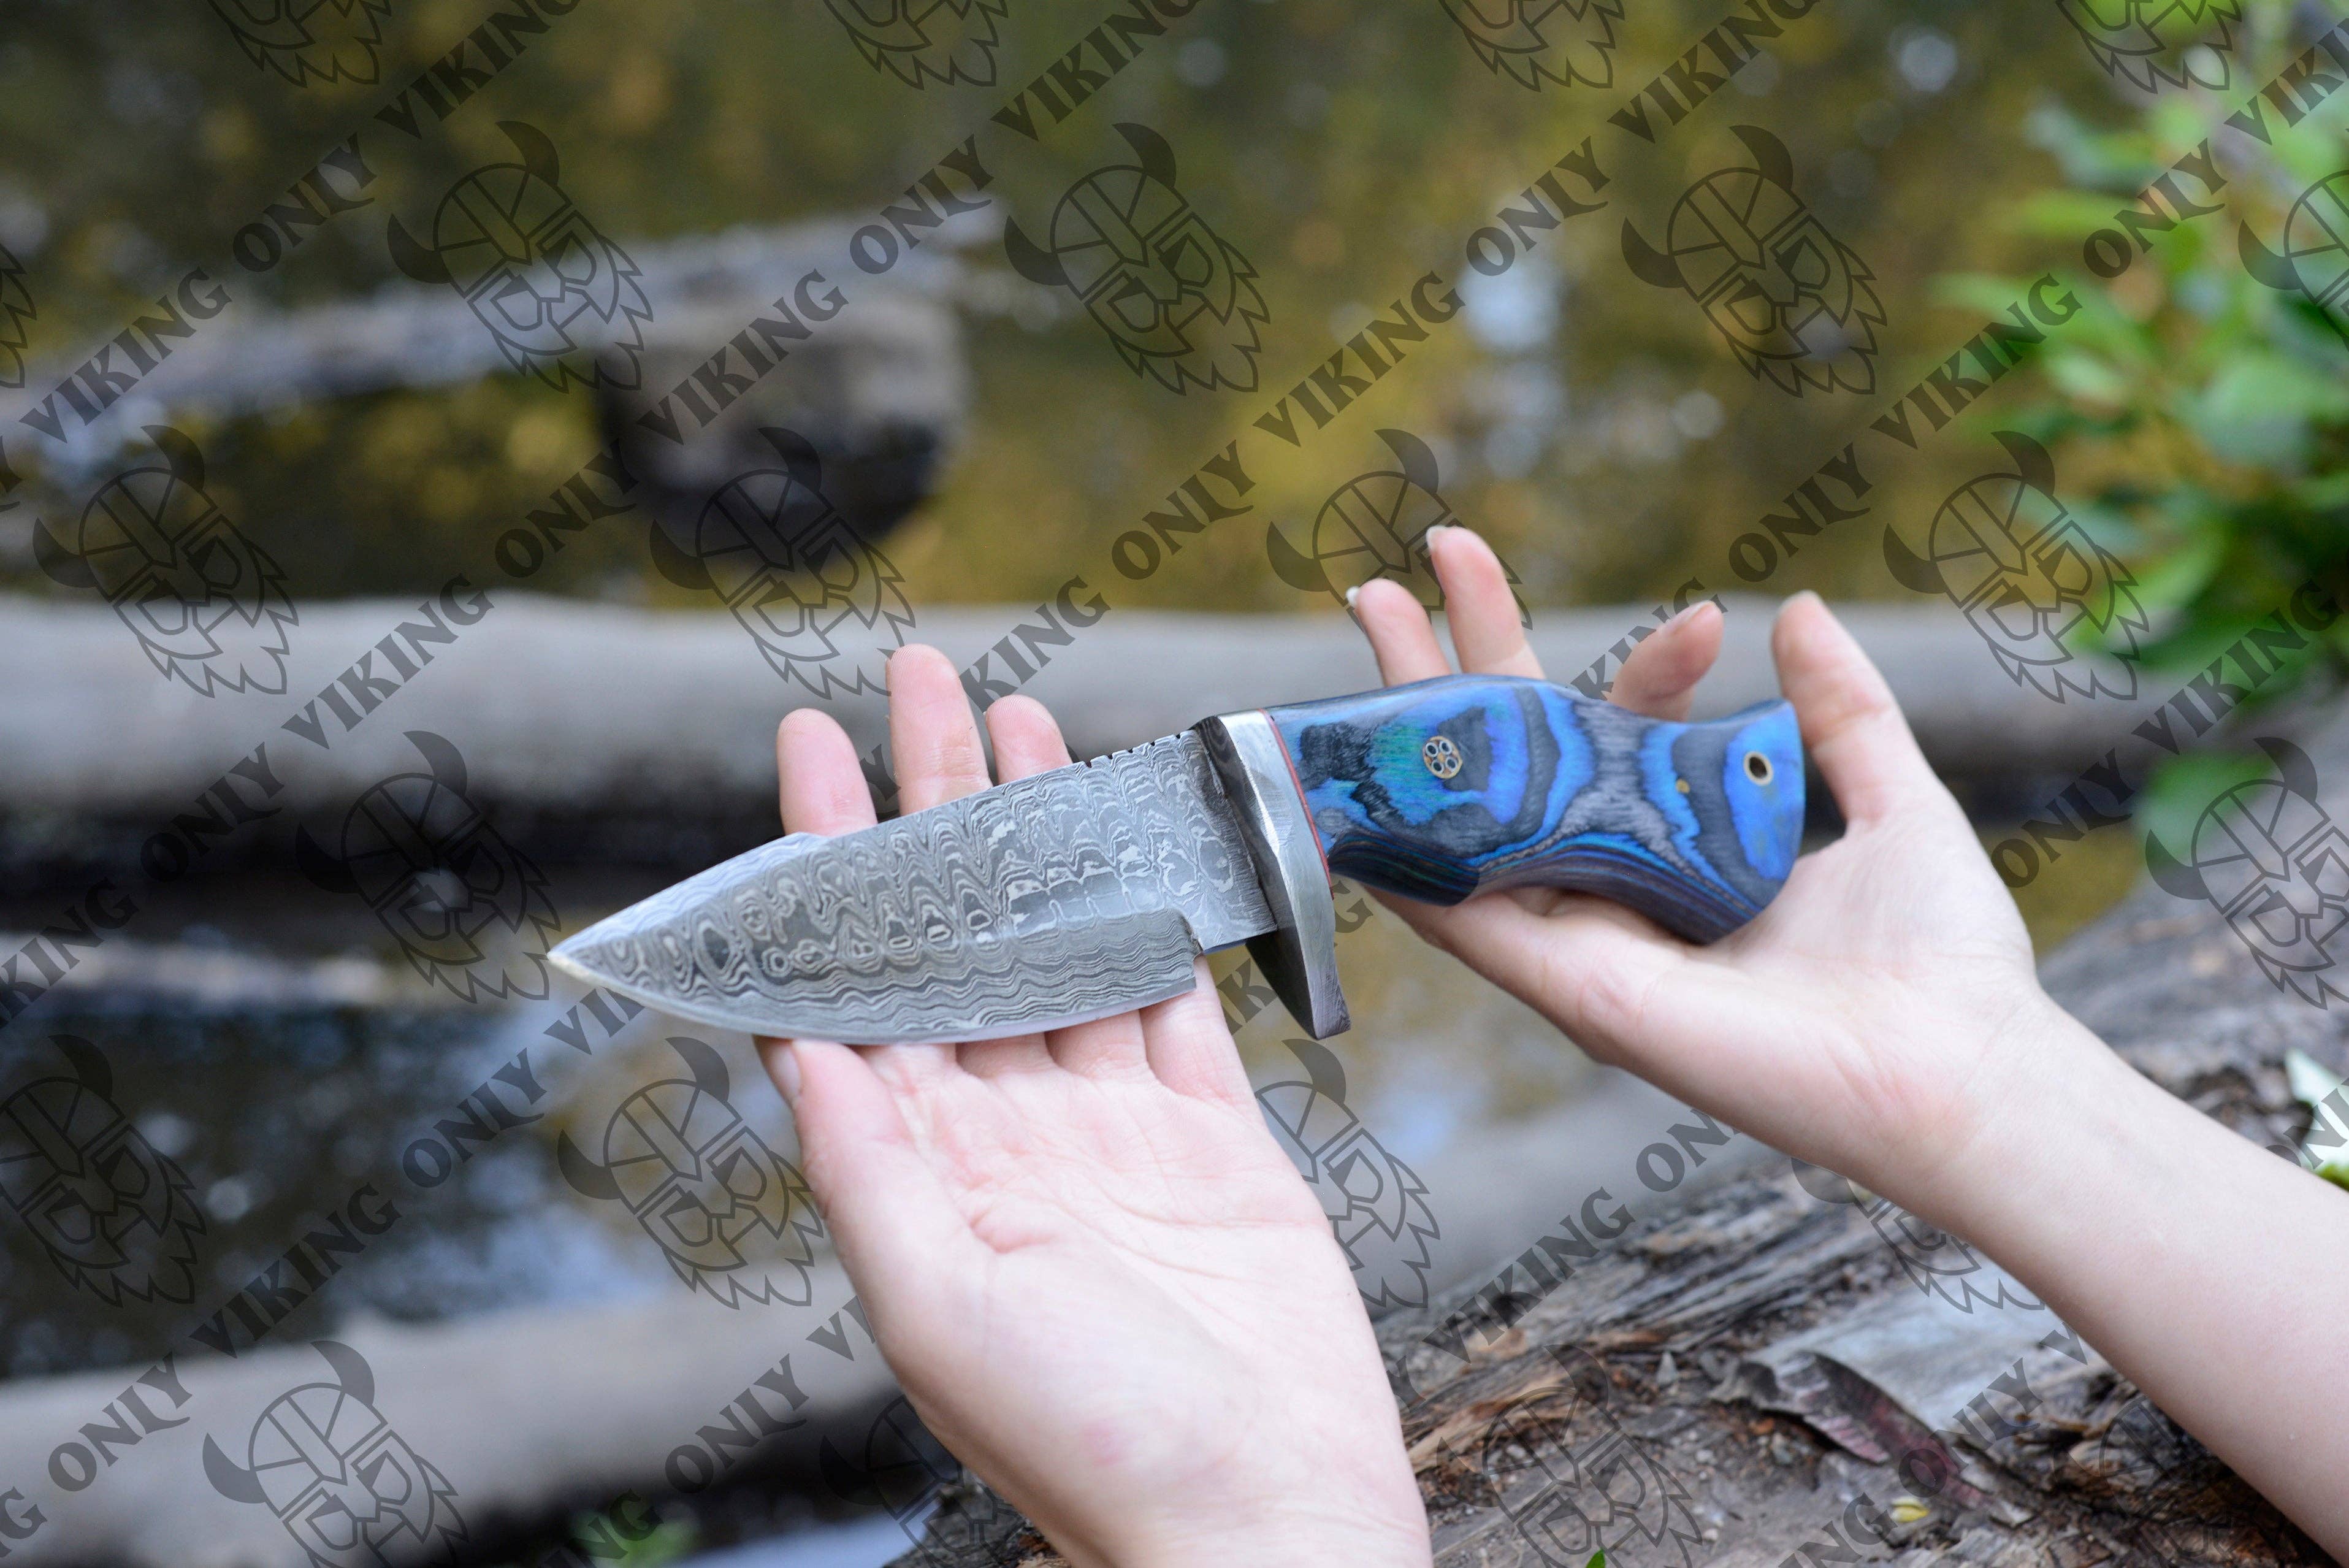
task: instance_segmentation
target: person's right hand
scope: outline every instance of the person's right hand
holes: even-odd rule
[[[1385,898],[1423,936],[1541,1012],[1584,1048],[1781,1149],[1831,1168],[1932,1217],[1940,1172],[2011,1096],[2040,1091],[2061,1054],[2098,1070],[2078,1048],[2086,1036],[2044,996],[2024,925],[1959,806],[1929,767],[1879,674],[1816,596],[1804,594],[1784,606],[1772,638],[1781,687],[1796,710],[1806,747],[1848,824],[1840,840],[1798,861],[1779,897],[1751,924],[1709,947],[1681,941],[1640,915],[1593,896],[1537,888],[1487,894],[1450,908]],[[1433,532],[1429,547],[1463,668],[1473,672],[1539,677],[1506,576],[1485,543],[1463,528]],[[1691,607],[1639,644],[1621,669],[1611,700],[1643,714],[1678,720],[1720,649],[1723,615],[1711,601]],[[1354,607],[1391,684],[1452,673],[1426,613],[1402,586],[1380,579],[1359,590]]]
[[[2349,1338],[2338,1330],[2339,1282],[2349,1275],[2349,1197],[2291,1161],[2277,1159],[2146,1079],[2044,994],[2022,919],[1958,805],[1930,770],[1881,677],[1816,597],[1802,594],[1782,607],[1772,649],[1806,745],[1848,824],[1838,841],[1798,860],[1778,898],[1751,924],[1710,947],[1682,943],[1624,908],[1582,895],[1516,888],[1446,908],[1387,899],[1423,935],[1539,1010],[1588,1049],[1784,1151],[1830,1168],[1981,1247],[2161,1407],[2334,1553],[2349,1561],[2349,1511],[2339,1482],[2349,1456],[2337,1391],[2349,1381]],[[1430,538],[1455,645],[1469,671],[1538,676],[1505,574],[1486,545],[1462,529]],[[1646,714],[1677,719],[1721,647],[1722,611],[1696,605],[1640,644],[1619,674],[1613,700]],[[1440,677],[1451,670],[1424,612],[1400,585],[1365,584],[1354,604],[1390,682]]]

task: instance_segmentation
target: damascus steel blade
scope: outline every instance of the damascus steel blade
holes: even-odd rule
[[[680,1018],[760,1033],[874,1044],[980,1040],[1081,1023],[1178,995],[1192,988],[1194,957],[1270,930],[1274,922],[1238,824],[1203,743],[1190,732],[1022,780],[847,836],[792,835],[712,867],[571,938],[552,954],[560,968]]]

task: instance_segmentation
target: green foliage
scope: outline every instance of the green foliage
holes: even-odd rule
[[[614,1564],[617,1568],[663,1568],[689,1555],[699,1543],[701,1531],[690,1517],[664,1520],[632,1536],[628,1531],[641,1526],[615,1530],[613,1521],[622,1505],[615,1504],[609,1513],[585,1511],[574,1517],[569,1533],[559,1542],[539,1542],[518,1562],[500,1564],[498,1568],[527,1568],[556,1556],[578,1558],[580,1547],[589,1548],[585,1554],[595,1563]]]
[[[2271,776],[2275,770],[2266,757],[2257,752],[2224,751],[2190,752],[2167,762],[2135,805],[2138,826],[2180,857],[2190,857],[2196,828],[2206,810],[2226,792],[2240,784]]]
[[[2253,3],[2238,35],[2229,89],[2166,91],[2118,125],[2091,125],[2066,108],[2045,104],[2030,118],[2031,138],[2053,158],[2058,182],[2011,203],[2007,220],[2020,233],[2074,240],[2104,227],[2174,160],[2212,139],[2230,182],[2216,197],[2224,209],[2163,232],[2118,277],[2098,280],[2075,263],[2065,279],[2085,306],[2034,361],[2032,397],[2013,421],[2055,451],[2066,504],[2135,569],[2160,631],[2146,656],[2159,666],[2200,667],[2313,578],[2341,597],[2349,531],[2349,315],[2257,280],[2242,261],[2241,231],[2277,250],[2291,206],[2315,182],[2344,170],[2333,105],[2288,130],[2271,105],[2266,115],[2274,144],[2267,149],[2223,124],[2305,45],[2285,5]],[[2260,702],[2349,671],[2349,620],[2295,654],[2255,694]],[[2013,297],[2017,280],[1960,276],[1943,280],[1947,298],[1990,309]],[[2179,774],[2163,794],[2176,803],[2229,782]],[[2321,257],[2307,272],[2325,277]]]
[[[2349,1189],[2349,1115],[2344,1115],[2344,1079],[2295,1048],[2285,1053],[2287,1080],[2293,1097],[2310,1107],[2314,1116],[2301,1152],[2304,1163],[2319,1176]]]

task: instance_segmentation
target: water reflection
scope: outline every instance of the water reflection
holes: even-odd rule
[[[436,1319],[522,1303],[613,1299],[673,1288],[657,1255],[648,1257],[556,1179],[538,1128],[467,1147],[420,1207],[402,1151],[527,1042],[512,1015],[438,1007],[192,1006],[185,998],[130,992],[52,1009],[38,1030],[16,1030],[0,1049],[0,1083],[14,1090],[69,1070],[55,1038],[88,1040],[112,1067],[111,1097],[133,1128],[181,1174],[201,1231],[181,1231],[193,1269],[157,1288],[123,1290],[105,1311],[103,1288],[22,1219],[2,1230],[11,1283],[0,1364],[14,1377],[123,1364],[160,1355],[257,1277],[302,1300],[271,1334],[286,1343],[324,1333],[354,1314]],[[301,1246],[305,1234],[357,1239],[347,1258],[333,1243]],[[253,1325],[230,1315],[216,1324],[243,1344]],[[305,1299],[330,1276],[331,1294]]]

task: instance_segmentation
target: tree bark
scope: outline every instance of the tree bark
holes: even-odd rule
[[[1610,1564],[1761,1568],[1857,1560],[2082,1567],[2105,1561],[2295,1565],[2329,1561],[2318,1548],[1986,1259],[1826,1172],[1778,1159],[1762,1172],[1703,1191],[1684,1210],[1600,1241],[1562,1223],[1507,1270],[1379,1325],[1443,1566],[1580,1568],[1602,1546]],[[2148,1077],[2261,1146],[2297,1147],[2311,1117],[2287,1093],[2281,1062],[2294,1046],[2338,1072],[2349,1067],[2344,1019],[2272,982],[2216,908],[2146,885],[2042,965],[2048,990]],[[898,1561],[910,1568],[1048,1568],[1062,1560],[1007,1506],[968,1478],[947,1490],[923,1547]],[[2349,723],[2310,743],[2319,777],[2349,775]]]

